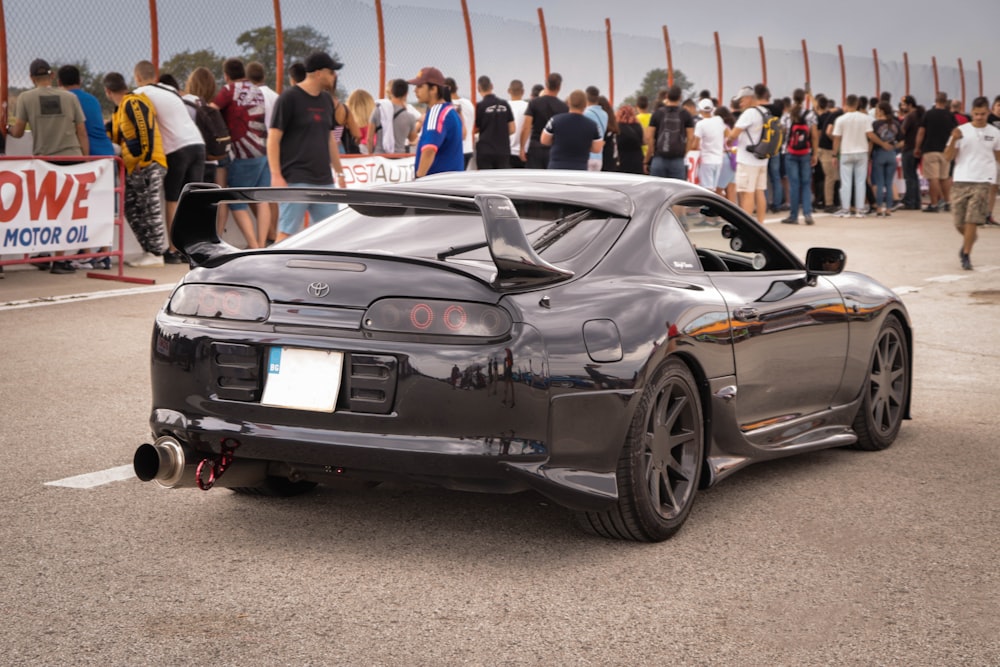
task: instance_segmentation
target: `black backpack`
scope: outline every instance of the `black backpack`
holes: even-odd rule
[[[760,136],[756,144],[747,145],[747,150],[760,159],[769,159],[779,153],[783,142],[783,130],[781,126],[780,117],[774,115],[764,108],[759,106],[753,108],[764,117]]]
[[[660,113],[661,119],[656,137],[656,145],[655,150],[656,154],[665,157],[684,157],[686,152],[687,136],[682,117],[680,107],[664,107]]]
[[[195,109],[195,122],[203,138],[205,145],[207,161],[219,160],[228,156],[231,144],[231,136],[227,125],[220,111],[212,106],[192,102],[184,98],[185,104]]]

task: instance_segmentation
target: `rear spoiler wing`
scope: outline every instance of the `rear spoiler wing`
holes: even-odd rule
[[[171,241],[189,260],[192,266],[201,266],[225,255],[242,251],[219,238],[216,222],[218,203],[270,203],[293,202],[326,203],[392,208],[417,208],[447,212],[479,213],[482,217],[489,251],[497,269],[494,286],[504,288],[538,285],[563,280],[573,276],[573,272],[552,265],[539,257],[524,234],[515,206],[507,196],[480,193],[473,198],[382,189],[276,188],[224,188],[211,184],[188,184],[182,192],[171,230]]]

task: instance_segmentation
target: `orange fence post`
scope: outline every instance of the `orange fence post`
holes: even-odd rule
[[[962,108],[963,113],[966,108],[966,87],[964,70],[962,57],[957,59],[960,78],[961,92]]]
[[[156,0],[149,0],[150,27],[151,35],[151,52],[150,57],[158,77],[159,73],[159,49],[158,26],[158,16]]]
[[[880,81],[880,68],[878,56],[877,47],[872,49],[874,63],[875,73],[876,92],[876,97],[880,97],[881,92]]]
[[[940,91],[939,78],[936,57],[932,55],[932,63],[935,97]]]
[[[550,72],[549,45],[548,46],[547,32],[543,9],[540,6],[537,10],[539,20],[542,42],[544,65],[544,80],[547,82]]]
[[[904,67],[905,79],[905,94],[910,96],[910,74],[908,54],[909,53],[905,52],[903,54]]]
[[[838,44],[838,50],[841,75],[841,103],[842,105],[846,103],[846,70],[843,46]]]
[[[767,71],[766,56],[764,42],[763,37],[759,35],[758,39],[761,59],[762,75],[762,82],[766,87],[767,83]]]
[[[667,67],[667,80],[668,86],[673,86],[673,70],[672,55],[669,36],[667,26],[663,24],[662,29],[666,49]]]
[[[462,9],[466,31],[469,57],[470,67],[470,91],[469,98],[473,105],[477,103],[477,90],[475,57],[473,36],[470,16],[468,8],[467,0],[461,0]]]
[[[375,0],[378,36],[379,54],[379,88],[378,86],[379,95],[382,95],[386,88],[386,64],[385,43],[384,22],[382,6],[381,0]]]
[[[723,70],[720,39],[719,34],[716,30],[714,36],[715,45],[717,60],[718,84],[718,98],[721,104],[724,99],[723,92]]]
[[[7,129],[9,97],[8,96],[8,70],[7,45],[5,19],[5,11],[3,5],[3,0],[0,0],[0,136],[6,136]]]
[[[804,63],[805,85],[807,94],[806,101],[806,109],[810,108],[812,99],[811,86],[810,69],[807,45],[806,39],[801,39]]]
[[[609,77],[608,99],[613,108],[614,102],[614,62],[613,51],[612,32],[610,18],[605,18],[608,57]]]
[[[275,89],[278,93],[282,92],[285,78],[284,73],[284,52],[282,14],[280,4],[280,0],[274,0],[273,4],[275,19],[275,45],[276,49],[275,54],[275,65],[276,85]]]

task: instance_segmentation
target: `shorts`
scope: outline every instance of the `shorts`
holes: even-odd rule
[[[921,165],[923,176],[928,179],[934,179],[936,180],[949,178],[949,163],[945,158],[943,152],[929,152],[923,154],[921,160]]]
[[[735,180],[737,192],[754,192],[760,190],[766,190],[768,177],[768,166],[766,163],[759,166],[755,166],[739,163],[736,168]]]
[[[181,148],[166,155],[167,163],[167,172],[164,182],[164,195],[167,202],[177,202],[185,184],[202,182],[204,178],[204,169],[206,157],[204,144],[192,144]]]
[[[965,224],[976,224],[981,225],[985,223],[992,210],[992,206],[989,198],[991,186],[988,182],[979,183],[957,182],[952,185],[950,197],[950,203],[954,218],[954,223],[959,232],[964,231]]]
[[[716,189],[719,185],[722,168],[722,163],[714,164],[707,164],[703,162],[699,165],[699,184],[703,187],[712,190]]]
[[[727,156],[725,156],[722,164],[716,187],[723,190],[725,189],[734,182],[735,174],[735,170]]]
[[[257,158],[241,159],[236,159],[231,162],[226,170],[227,186],[232,188],[251,187],[268,187],[270,183],[270,173],[266,155]],[[243,210],[248,210],[248,205],[244,203],[233,203],[228,205],[232,211]]]
[[[279,203],[278,232],[290,235],[295,234],[303,228],[304,218],[307,210],[313,224],[334,215],[340,208],[338,204],[303,203]],[[333,188],[333,185],[321,185],[302,183],[290,183],[287,187],[296,188]]]

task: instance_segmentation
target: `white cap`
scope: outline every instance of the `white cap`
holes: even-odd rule
[[[711,99],[702,99],[697,103],[697,107],[699,111],[708,112],[713,111],[715,107]]]

